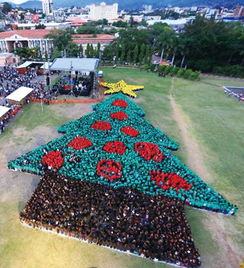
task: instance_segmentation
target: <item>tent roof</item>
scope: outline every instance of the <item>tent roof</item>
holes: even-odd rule
[[[10,109],[10,108],[4,106],[0,106],[0,118],[7,113]]]
[[[44,64],[39,68],[43,69],[48,70],[49,68],[52,64],[51,62],[47,63],[49,62],[44,62]]]
[[[17,67],[18,68],[25,68],[32,64],[32,62],[31,61],[27,61]]]
[[[37,62],[31,61],[27,61],[17,67],[18,68],[25,68],[33,64],[38,64],[43,65],[44,62]]]
[[[8,96],[7,95],[6,99],[15,101],[19,101],[18,102],[22,100],[34,90],[32,88],[24,87],[20,87]]]
[[[95,71],[98,66],[99,62],[99,59],[93,58],[56,58],[50,68],[50,70],[63,71],[73,71],[90,72]]]

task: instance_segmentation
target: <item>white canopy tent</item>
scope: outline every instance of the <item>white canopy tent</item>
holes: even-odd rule
[[[31,66],[32,65],[37,65],[41,66],[45,63],[43,62],[37,62],[31,61],[27,61],[17,67],[17,69],[23,68],[27,68]]]
[[[21,87],[19,88],[6,97],[6,99],[11,101],[20,102],[34,90],[31,88],[25,87]]]
[[[51,62],[44,62],[44,63],[40,68],[42,69],[49,70],[49,69],[52,64]]]
[[[0,106],[0,118],[4,116],[10,109],[10,108],[4,106]]]

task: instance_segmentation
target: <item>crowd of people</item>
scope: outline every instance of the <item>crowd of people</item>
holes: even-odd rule
[[[116,189],[106,185],[67,178],[56,173],[47,172],[41,180],[32,197],[20,215],[21,221],[33,227],[54,231],[60,234],[83,240],[124,251],[159,261],[163,261],[187,267],[197,267],[201,264],[199,254],[194,245],[191,234],[190,228],[185,217],[183,203],[179,200],[163,196],[152,196],[144,194],[138,191],[127,188],[120,188]]]
[[[3,132],[10,119],[21,109],[21,105],[17,104],[10,104],[6,97],[17,89],[22,86],[33,88],[33,92],[31,93],[30,97],[34,98],[45,99],[51,99],[52,95],[50,92],[45,90],[45,82],[40,82],[36,81],[37,73],[34,68],[28,70],[25,74],[21,74],[18,72],[16,67],[6,66],[0,69],[0,105],[7,107],[11,109],[0,119],[0,134]]]
[[[37,77],[36,70],[34,69],[30,69],[27,73],[23,74],[19,74],[19,73],[15,67],[11,67],[5,66],[0,71],[0,97],[5,97],[7,96],[17,89],[22,86],[30,87],[36,89],[40,89],[41,84],[32,83],[32,80]]]
[[[89,96],[92,89],[93,84],[93,80],[92,76],[79,76],[77,72],[74,78],[71,74],[65,75],[61,78],[57,85],[56,85],[51,88],[50,80],[50,76],[48,74],[41,79],[37,79],[37,72],[35,68],[28,69],[26,73],[20,74],[15,66],[7,66],[0,68],[0,105],[10,108],[10,111],[3,116],[0,120],[0,134],[3,132],[6,126],[9,121],[16,113],[20,107],[15,104],[10,104],[5,98],[17,89],[22,86],[33,88],[33,92],[28,96],[33,99],[43,100],[46,104],[52,99],[56,99],[58,95],[62,94],[66,94],[71,95],[76,97],[81,96]]]
[[[56,85],[52,88],[52,92],[55,93],[70,95],[77,97],[80,96],[89,96],[91,92],[93,85],[93,79],[91,75],[89,76],[78,76],[78,72],[75,73],[77,74],[73,77],[70,72],[68,75],[64,75],[59,81],[57,85]]]
[[[22,106],[18,104],[14,104],[12,105],[8,105],[8,106],[10,109],[5,115],[1,117],[0,122],[0,134],[2,134],[4,132],[5,128],[8,123],[10,119],[14,117],[22,107]]]

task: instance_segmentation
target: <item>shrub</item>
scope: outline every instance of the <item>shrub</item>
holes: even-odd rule
[[[165,69],[165,73],[167,74],[171,74],[172,70],[174,67],[170,65],[168,65]]]
[[[177,73],[177,76],[180,77],[184,77],[184,72],[185,74],[186,70],[182,68],[180,68]]]
[[[192,75],[193,71],[191,69],[187,69],[186,71],[185,69],[185,72],[183,76],[183,78],[188,79],[190,79]]]
[[[231,65],[227,66],[223,66],[225,67],[220,66],[216,66],[213,71],[213,73],[218,74],[216,75],[221,75],[235,77],[244,77],[244,67],[239,65]]]
[[[190,77],[191,80],[198,80],[200,75],[200,72],[192,72],[191,76]]]
[[[172,70],[172,74],[174,75],[178,75],[177,74],[180,68],[178,67],[174,67]]]
[[[160,73],[165,72],[165,70],[167,66],[163,65],[160,65],[158,68],[158,72]]]

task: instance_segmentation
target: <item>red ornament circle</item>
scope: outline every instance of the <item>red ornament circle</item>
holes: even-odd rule
[[[161,189],[166,190],[172,188],[177,191],[181,189],[189,191],[192,187],[185,179],[178,175],[172,172],[173,173],[164,173],[158,170],[153,170],[155,171],[150,171],[149,174],[152,180],[156,181],[156,183]]]
[[[121,99],[117,99],[115,100],[114,100],[112,104],[113,106],[117,106],[123,108],[124,108],[128,107],[128,103],[125,101]]]
[[[136,137],[140,134],[139,131],[134,128],[129,126],[124,126],[126,127],[121,128],[121,133],[122,131],[125,135],[129,136]]]
[[[144,159],[148,161],[152,160],[157,162],[161,162],[165,157],[163,153],[160,150],[158,146],[152,143],[144,142],[137,142],[134,146],[134,150],[139,153],[140,156],[144,158]]]
[[[91,128],[93,128],[97,130],[102,130],[107,131],[112,129],[112,127],[110,123],[109,122],[101,121],[98,121],[94,122],[91,126]]]
[[[43,155],[42,162],[43,164],[48,166],[54,168],[58,169],[59,168],[63,165],[64,161],[63,157],[62,156],[61,152],[57,151],[52,151],[48,153],[44,156]]]
[[[103,159],[104,160],[100,160],[97,165],[97,175],[101,176],[109,180],[114,180],[119,178],[122,177],[122,166],[120,163],[110,159],[107,160]]]
[[[121,120],[123,120],[128,119],[128,115],[124,112],[122,111],[118,111],[120,112],[112,113],[111,112],[110,117],[114,119]]]
[[[126,152],[126,147],[124,143],[120,141],[111,141],[113,142],[108,142],[104,145],[103,150],[104,150],[109,153],[114,153],[122,155],[123,154]]]
[[[92,142],[90,140],[83,137],[77,137],[73,139],[68,145],[68,147],[75,148],[73,149],[79,150],[90,147],[91,145],[92,147]]]

